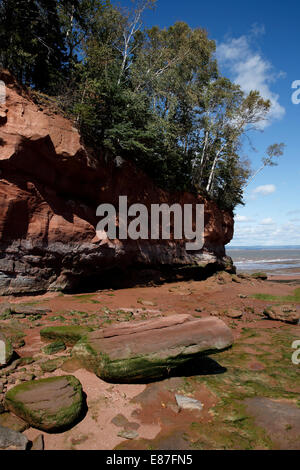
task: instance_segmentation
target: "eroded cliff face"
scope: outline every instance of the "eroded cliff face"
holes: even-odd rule
[[[231,214],[221,210],[213,203],[187,193],[183,194],[170,194],[156,187],[148,177],[129,163],[118,165],[114,162],[105,162],[104,158],[87,151],[81,143],[80,135],[71,122],[58,115],[37,106],[8,73],[1,71],[0,77],[6,84],[6,103],[0,106],[0,290],[0,294],[40,292],[48,290],[71,289],[91,287],[100,288],[105,283],[128,280],[133,282],[167,277],[176,274],[191,272],[200,277],[214,270],[231,267],[231,261],[225,255],[224,247],[233,237],[233,218]],[[100,204],[109,203],[118,208],[119,195],[128,196],[128,204],[143,203],[150,209],[151,204],[173,203],[188,204],[205,203],[205,247],[199,252],[186,252],[185,241],[143,240],[114,240],[100,241],[96,234],[96,227],[99,220],[96,216],[96,209]]]

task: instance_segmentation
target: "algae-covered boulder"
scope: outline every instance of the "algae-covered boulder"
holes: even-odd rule
[[[251,278],[258,280],[263,280],[263,281],[268,279],[268,275],[266,273],[262,272],[259,272],[251,274]]]
[[[14,352],[13,349],[12,344],[10,339],[8,338],[0,331],[0,367],[3,366],[8,365],[11,360]]]
[[[43,352],[48,355],[52,355],[63,351],[66,349],[65,343],[61,340],[57,340],[53,342],[42,348],[42,352]]]
[[[23,419],[33,427],[45,431],[61,431],[71,426],[78,418],[82,410],[83,402],[82,387],[79,381],[73,376],[62,376],[27,382],[14,387],[7,392],[5,399],[6,407],[16,415]]]
[[[85,326],[80,326],[74,325],[72,326],[56,326],[46,327],[41,330],[40,333],[41,338],[47,340],[62,340],[67,346],[76,344],[79,340],[89,332],[92,331],[92,328]]]
[[[226,349],[232,345],[233,341],[232,331],[220,319],[212,317],[197,319],[189,315],[175,315],[168,317],[144,321],[128,323],[103,329],[89,333],[76,344],[72,351],[72,355],[80,360],[87,369],[91,370],[99,377],[109,382],[127,383],[163,377],[179,366],[181,366],[192,359],[196,360],[203,355],[214,353]]]
[[[40,367],[43,372],[53,372],[62,366],[63,364],[67,359],[66,357],[61,357],[54,359],[45,361],[40,364]]]

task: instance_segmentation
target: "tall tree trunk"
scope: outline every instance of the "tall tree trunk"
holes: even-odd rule
[[[206,189],[207,192],[209,193],[211,189],[212,184],[214,176],[217,163],[217,162],[222,151],[224,147],[223,145],[220,150],[217,152],[215,157],[214,160],[211,170],[208,183]]]
[[[264,165],[260,167],[254,174],[247,183],[244,188],[244,189],[248,187],[260,172],[264,169],[265,165]]]
[[[200,180],[202,177],[204,168],[204,164],[206,160],[206,152],[208,141],[209,133],[207,130],[205,133],[205,138],[202,153],[200,164]]]

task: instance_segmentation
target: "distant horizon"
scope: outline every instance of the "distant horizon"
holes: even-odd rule
[[[226,248],[226,250],[241,249],[263,249],[267,250],[267,249],[271,250],[290,249],[300,249],[300,245],[227,245]]]

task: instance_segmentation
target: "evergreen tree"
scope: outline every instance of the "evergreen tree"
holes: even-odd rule
[[[0,7],[0,64],[11,71],[21,83],[33,86],[42,91],[48,91],[54,87],[55,83],[62,72],[64,64],[64,39],[61,32],[60,23],[58,16],[56,0],[2,0]]]

